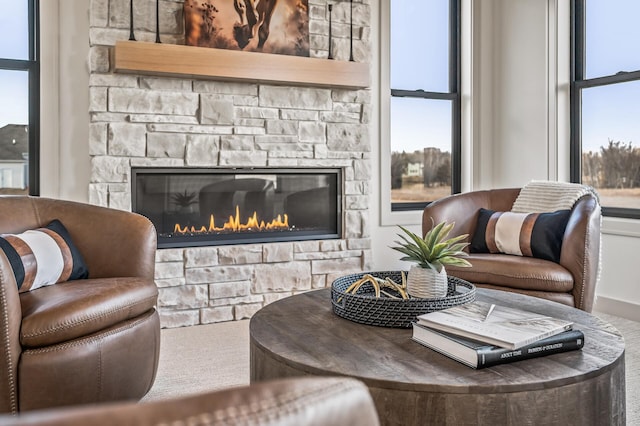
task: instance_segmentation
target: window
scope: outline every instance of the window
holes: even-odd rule
[[[39,95],[39,66],[37,42],[38,20],[37,0],[3,2],[0,6],[0,194],[25,194],[38,195],[39,187],[38,179]]]
[[[573,57],[571,99],[572,110],[571,165],[571,181],[592,185],[599,192],[604,214],[610,216],[640,218],[640,125],[640,43],[640,28],[636,22],[640,12],[640,3],[635,0],[574,0],[572,6],[573,21],[572,42]]]
[[[390,198],[392,211],[421,210],[429,202],[460,191],[460,95],[459,0],[390,0],[389,89],[389,148]]]

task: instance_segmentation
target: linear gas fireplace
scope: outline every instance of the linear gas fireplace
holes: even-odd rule
[[[149,218],[155,225],[158,235],[158,247],[163,248],[320,239],[337,239],[342,237],[342,169],[219,169],[187,168],[132,168],[132,210]]]

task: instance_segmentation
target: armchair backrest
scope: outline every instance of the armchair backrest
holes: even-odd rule
[[[138,214],[76,202],[37,197],[19,196],[0,197],[0,234],[9,233],[20,233],[27,230],[45,226],[54,219],[59,219],[69,232],[74,243],[80,251],[87,265],[91,278],[137,276],[153,279],[155,267],[156,234],[152,223],[146,218]]]
[[[455,236],[465,234],[472,236],[475,231],[479,208],[490,209],[496,211],[509,211],[520,192],[520,188],[510,188],[508,189],[482,190],[453,195],[440,199],[429,204],[423,211],[422,226],[423,236],[432,226],[431,218],[435,224],[444,221],[451,222],[455,222],[455,226],[450,236]]]

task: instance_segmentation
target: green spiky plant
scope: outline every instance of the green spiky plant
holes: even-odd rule
[[[400,259],[417,263],[420,267],[434,270],[439,273],[445,265],[452,265],[466,267],[472,266],[464,257],[469,255],[462,250],[470,244],[462,241],[468,237],[468,233],[452,238],[447,238],[449,234],[454,227],[455,223],[450,223],[442,222],[434,226],[426,234],[423,238],[407,229],[401,226],[399,226],[409,237],[399,234],[403,241],[396,241],[397,246],[390,247],[406,255]]]

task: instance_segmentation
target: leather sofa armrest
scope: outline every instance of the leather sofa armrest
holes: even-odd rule
[[[594,195],[586,195],[575,203],[564,234],[560,260],[560,264],[570,271],[574,278],[574,285],[573,292],[575,307],[591,313],[595,297],[595,291],[599,270],[600,261],[601,219],[601,210],[597,200]]]
[[[249,424],[288,426],[327,426],[331,425],[374,426],[380,424],[369,392],[363,383],[351,378],[336,378],[304,377],[258,383],[247,386],[164,401],[145,403],[118,403],[25,413],[13,418],[0,416],[0,425],[64,426],[107,425],[208,424],[213,425]]]
[[[21,353],[20,332],[22,313],[16,281],[8,260],[4,253],[0,252],[0,412],[17,412],[18,408],[17,393],[17,373],[18,363]]]

